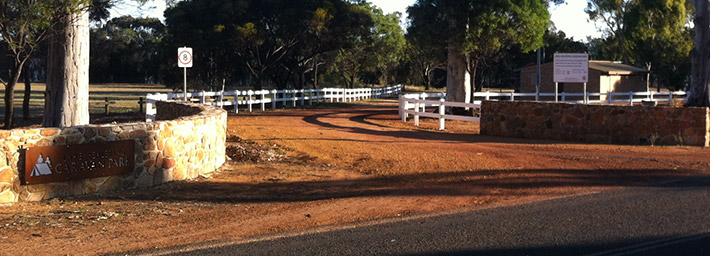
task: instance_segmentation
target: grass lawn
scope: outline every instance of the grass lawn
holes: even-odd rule
[[[162,85],[140,84],[92,84],[90,87],[90,113],[95,114],[100,114],[105,112],[104,103],[107,97],[109,101],[114,101],[115,103],[111,104],[110,109],[111,113],[130,113],[139,111],[139,106],[138,101],[140,97],[145,98],[146,94],[160,92],[170,92],[171,90],[166,88]],[[30,104],[30,108],[32,117],[41,116],[43,112],[45,85],[44,83],[33,83]],[[24,84],[18,84],[16,88],[14,101],[16,118],[21,118],[22,108],[22,103],[24,95]],[[4,100],[0,100],[3,104],[0,104],[0,117],[4,118]],[[4,95],[5,87],[0,92]]]

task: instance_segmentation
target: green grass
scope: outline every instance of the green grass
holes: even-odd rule
[[[140,97],[145,98],[146,94],[160,92],[170,92],[171,90],[162,85],[138,84],[92,84],[90,87],[89,103],[90,113],[105,113],[105,101],[107,97],[109,101],[116,102],[111,104],[110,109],[111,113],[130,113],[139,111],[139,106],[138,101]],[[44,100],[45,84],[41,83],[33,83],[30,104],[30,112],[33,117],[42,115],[44,107]],[[18,84],[15,91],[15,97],[14,102],[16,118],[20,116],[22,112],[22,105],[24,94],[24,84]],[[0,117],[4,118],[4,99],[0,106]],[[3,87],[0,92],[3,96],[6,93]]]

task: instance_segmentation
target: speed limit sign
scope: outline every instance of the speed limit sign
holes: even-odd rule
[[[185,47],[183,48],[178,48],[178,67],[183,68],[191,68],[193,65],[193,61],[192,48],[189,48]]]

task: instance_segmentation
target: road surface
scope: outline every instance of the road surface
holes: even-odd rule
[[[209,248],[196,248],[180,252],[174,255],[430,255],[434,254],[453,255],[710,255],[710,176],[690,179],[671,181],[646,187],[617,190],[582,196],[563,198],[522,205],[481,210],[442,216],[431,217],[311,234]]]

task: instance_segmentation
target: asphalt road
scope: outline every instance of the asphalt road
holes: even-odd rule
[[[710,255],[710,176],[649,186],[632,188],[582,196],[564,198],[523,205],[497,208],[397,222],[242,244],[237,244],[179,253],[175,255],[662,255]]]

